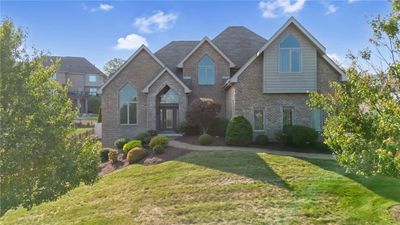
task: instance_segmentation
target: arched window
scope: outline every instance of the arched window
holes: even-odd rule
[[[198,84],[201,85],[213,85],[215,82],[215,65],[214,61],[208,56],[206,54],[200,61],[198,65]]]
[[[119,95],[119,100],[120,120],[120,124],[136,124],[137,122],[137,92],[135,88],[131,85],[127,84],[120,90]]]
[[[280,43],[279,48],[280,48],[279,53],[279,71],[283,73],[293,73],[300,72],[301,70],[301,60],[300,45],[297,39],[292,35],[289,35]]]
[[[176,104],[179,103],[179,94],[174,90],[170,88],[165,93],[160,96],[160,103],[172,104]]]

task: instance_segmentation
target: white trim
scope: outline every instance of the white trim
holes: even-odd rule
[[[183,76],[183,79],[187,79],[188,80],[192,78],[189,76]]]
[[[341,76],[341,80],[343,81],[347,81],[347,79],[344,72],[340,68],[328,55],[323,55],[322,57],[336,70],[338,71]]]
[[[184,89],[185,93],[190,93],[191,91],[174,73],[169,69],[166,66],[154,79],[150,81],[150,83],[141,91],[144,93],[149,93],[149,89],[162,75],[166,72],[170,74]]]
[[[165,67],[166,66],[144,45],[142,45],[129,59],[125,61],[125,63],[121,66],[119,68],[113,75],[113,76],[106,81],[98,91],[99,94],[101,94],[105,86],[106,86],[117,76],[118,76],[121,71],[143,50],[144,50],[158,63],[161,67]]]
[[[228,62],[230,67],[235,67],[235,64],[219,49],[208,37],[204,37],[194,49],[188,54],[186,56],[177,66],[179,68],[183,68],[183,64],[197,49],[207,41],[224,59]]]

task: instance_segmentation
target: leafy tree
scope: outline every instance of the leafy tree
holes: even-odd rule
[[[101,105],[101,98],[98,96],[90,96],[88,100],[88,112],[91,113],[98,113]]]
[[[110,60],[104,65],[103,70],[106,75],[107,76],[109,77],[113,75],[125,62],[126,61],[120,58],[114,58]]]
[[[211,122],[217,115],[220,111],[221,109],[221,105],[215,102],[213,99],[209,98],[199,98],[195,100],[189,105],[189,106],[186,113],[186,119],[188,123],[192,126],[196,126],[200,127],[201,131],[205,134],[207,132]]]
[[[310,106],[324,110],[327,116],[323,133],[326,138],[325,142],[333,151],[338,162],[349,172],[354,172],[361,175],[372,175],[379,174],[400,177],[400,66],[399,62],[400,54],[400,35],[399,31],[400,1],[392,1],[392,13],[386,18],[378,17],[371,21],[371,24],[374,34],[370,41],[375,49],[377,59],[384,67],[374,63],[372,51],[368,49],[361,51],[358,56],[348,55],[353,62],[351,66],[346,72],[347,82],[330,84],[335,92],[328,94],[310,93]]]
[[[81,182],[90,183],[94,181],[93,171],[84,171],[79,163],[83,161],[94,166],[97,164],[86,154],[81,154],[81,143],[77,143],[73,135],[74,127],[72,122],[76,114],[67,95],[68,87],[63,88],[51,78],[56,71],[57,65],[43,66],[50,60],[42,54],[36,52],[33,57],[29,57],[22,45],[25,38],[25,34],[20,29],[16,28],[10,20],[4,19],[0,27],[0,172],[0,200],[1,204],[0,215],[4,214],[7,210],[21,205],[25,208],[29,208],[36,204],[54,199],[76,186]]]

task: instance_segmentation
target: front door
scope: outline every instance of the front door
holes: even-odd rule
[[[158,127],[160,131],[172,131],[177,129],[178,113],[178,107],[174,106],[160,106],[159,111],[159,125]]]

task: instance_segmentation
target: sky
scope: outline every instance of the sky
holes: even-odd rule
[[[326,47],[326,53],[340,63],[346,64],[345,57],[348,51],[356,52],[368,46],[368,40],[372,33],[368,21],[378,15],[387,15],[390,11],[390,4],[385,0],[273,0],[251,1],[75,1],[19,1],[1,0],[0,5],[0,18],[9,18],[18,26],[27,32],[26,46],[46,51],[52,55],[61,56],[76,56],[85,57],[100,69],[109,60],[116,57],[126,59],[135,52],[137,48],[144,44],[154,52],[170,42],[176,40],[200,40],[205,37],[213,38],[221,32],[228,26],[245,26],[256,33],[268,39],[293,15],[310,33]]]

